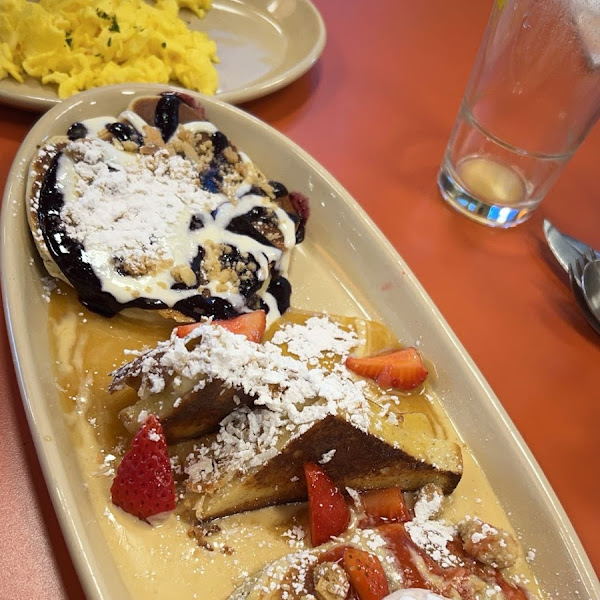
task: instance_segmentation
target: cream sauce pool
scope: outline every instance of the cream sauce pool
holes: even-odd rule
[[[172,325],[130,320],[122,316],[107,319],[82,308],[71,289],[52,294],[49,310],[49,335],[60,399],[92,507],[123,580],[133,598],[153,598],[185,600],[199,598],[226,599],[245,578],[283,555],[307,547],[298,532],[307,531],[307,509],[303,504],[263,509],[217,520],[221,531],[206,540],[215,547],[209,551],[187,534],[191,524],[184,515],[172,514],[159,525],[151,526],[113,506],[109,497],[113,472],[130,438],[117,416],[120,409],[135,402],[135,392],[129,389],[109,395],[110,372],[132,358],[126,351],[152,348],[157,341],[169,337]],[[463,444],[464,473],[460,483],[447,502],[443,517],[454,523],[467,515],[475,515],[492,524],[513,531],[484,474]],[[438,404],[421,396],[409,400],[437,422],[449,439],[460,442]],[[519,576],[520,581],[529,581],[527,589],[538,592],[522,551],[519,562],[508,572]]]

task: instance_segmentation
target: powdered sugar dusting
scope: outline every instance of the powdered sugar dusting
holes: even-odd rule
[[[369,408],[360,385],[355,384],[348,375],[333,373],[317,366],[310,367],[300,360],[283,354],[281,348],[273,343],[258,345],[225,331],[215,332],[216,328],[205,325],[201,345],[192,351],[193,357],[186,357],[184,370],[196,372],[200,370],[210,378],[216,377],[224,381],[225,385],[241,389],[256,399],[254,409],[243,406],[236,409],[222,421],[215,440],[208,448],[201,446],[186,468],[191,483],[212,484],[225,473],[244,472],[264,463],[277,454],[277,445],[280,439],[292,439],[300,435],[316,422],[330,415],[344,414],[355,427],[366,431],[369,423]]]
[[[429,554],[435,561],[443,567],[460,566],[461,560],[449,550],[447,545],[454,539],[457,534],[456,527],[448,524],[442,520],[435,520],[430,517],[439,511],[439,498],[436,494],[429,498],[423,496],[418,499],[414,507],[414,519],[405,524],[406,530],[414,543]]]
[[[286,344],[288,352],[302,360],[314,364],[324,356],[338,355],[344,359],[349,353],[351,349],[357,345],[358,338],[355,332],[351,330],[346,331],[332,321],[322,317],[315,316],[308,319],[305,324],[288,324],[273,335],[273,342],[279,345]]]
[[[178,259],[170,242],[174,228],[181,223],[185,235],[190,214],[213,210],[225,200],[222,196],[208,193],[199,187],[197,166],[185,158],[178,155],[170,156],[166,148],[153,155],[131,154],[117,150],[109,143],[99,139],[91,138],[72,142],[65,148],[61,164],[65,176],[75,174],[74,195],[66,195],[61,214],[70,237],[82,243],[90,255],[101,253],[129,261],[132,270],[141,271],[170,261],[172,265]],[[152,210],[147,210],[151,198]]]
[[[326,464],[332,460],[336,452],[335,448],[327,452],[322,455],[318,462],[322,465]]]

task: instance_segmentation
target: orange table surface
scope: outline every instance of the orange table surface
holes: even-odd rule
[[[441,200],[436,183],[436,174],[488,16],[491,2],[432,0],[424,2],[397,0],[360,1],[322,0],[315,2],[325,20],[328,36],[323,56],[307,74],[281,91],[242,106],[295,141],[325,167],[364,208],[405,259],[479,367],[528,444],[570,518],[597,573],[600,569],[600,337],[587,325],[569,291],[565,274],[557,267],[544,241],[541,222],[547,217],[559,228],[600,248],[600,131],[597,126],[561,175],[557,184],[530,221],[510,231],[492,230],[472,222],[451,209]],[[3,327],[0,336],[0,600],[85,598],[49,498],[19,394],[6,333]],[[13,157],[37,115],[4,106],[0,111],[0,181],[3,188]]]

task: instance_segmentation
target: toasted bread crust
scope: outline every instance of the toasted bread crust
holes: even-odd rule
[[[307,500],[307,492],[303,469],[304,462],[318,462],[323,455],[334,449],[335,453],[326,466],[328,474],[343,490],[347,487],[362,490],[399,486],[406,491],[414,491],[430,483],[437,485],[448,495],[454,490],[462,475],[462,457],[460,447],[455,443],[409,432],[403,432],[396,440],[384,439],[370,432],[361,431],[339,416],[330,415],[294,439],[263,466],[210,491],[197,490],[201,495],[195,507],[197,518],[202,521],[273,505]]]
[[[170,405],[166,402],[161,404],[161,399],[154,397],[140,400],[135,404],[124,409],[119,413],[119,417],[130,433],[135,433],[139,426],[138,417],[143,411],[159,416],[168,443],[173,444],[186,440],[206,435],[215,431],[222,419],[240,405],[250,405],[253,400],[242,391],[225,387],[221,380],[214,380],[209,382],[201,389],[191,391],[180,396],[176,407],[165,409]]]

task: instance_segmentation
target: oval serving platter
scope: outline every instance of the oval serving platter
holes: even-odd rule
[[[311,213],[305,242],[295,250],[291,272],[293,307],[368,317],[385,322],[404,342],[418,343],[421,351],[435,364],[438,384],[433,388],[463,441],[468,445],[510,518],[524,548],[536,550],[532,570],[549,597],[588,599],[600,597],[600,585],[572,527],[537,463],[484,379],[404,261],[350,195],[310,156],[274,129],[234,107],[216,99],[192,94],[206,107],[207,117],[226,133],[269,176],[310,197]],[[8,329],[21,393],[43,471],[74,562],[90,600],[133,599],[122,578],[82,480],[54,383],[47,334],[46,274],[31,240],[24,209],[26,180],[30,161],[37,146],[49,137],[64,133],[72,122],[98,116],[119,114],[135,96],[159,93],[173,87],[140,84],[107,87],[86,92],[56,105],[37,122],[21,146],[10,172],[3,201],[1,250],[2,285]]]
[[[322,17],[310,0],[294,0],[290,2],[273,2],[269,0],[214,0],[212,8],[202,20],[188,11],[183,11],[182,16],[192,30],[207,32],[217,44],[217,51],[220,61],[216,66],[219,78],[219,85],[216,96],[223,101],[238,104],[269,94],[296,80],[312,67],[319,57],[325,45],[326,31]],[[30,110],[45,111],[60,102],[53,86],[43,84],[28,76],[22,84],[9,77],[0,80],[0,102]]]

